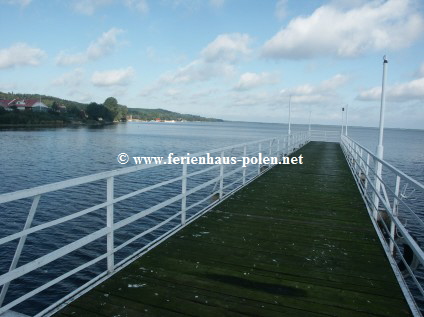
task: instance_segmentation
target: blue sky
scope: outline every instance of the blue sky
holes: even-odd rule
[[[269,122],[287,122],[289,99],[291,95],[292,123],[307,123],[311,111],[313,124],[341,124],[341,106],[349,104],[349,124],[364,126],[378,126],[383,54],[388,57],[386,126],[392,127],[424,129],[424,2],[417,0],[336,0],[332,1],[288,0],[155,0],[0,0],[0,91],[45,94],[82,102],[102,102],[109,96],[117,97],[119,103],[132,107],[158,108],[231,120]]]

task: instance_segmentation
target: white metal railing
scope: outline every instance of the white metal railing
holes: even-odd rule
[[[423,272],[424,258],[423,246],[424,242],[424,223],[423,219],[424,213],[424,185],[418,182],[383,160],[378,159],[373,153],[347,136],[342,136],[341,145],[356,182],[377,232],[397,278],[414,315],[422,316],[417,302],[423,303],[424,293],[424,276]],[[380,167],[382,171],[382,176],[378,178],[377,171]]]
[[[136,181],[130,192],[120,195],[118,184],[120,177],[136,174],[140,181],[145,173],[155,170],[158,176],[169,164],[138,165],[100,173],[0,195],[0,216],[4,217],[7,210],[6,204],[31,200],[31,205],[23,228],[0,237],[0,247],[9,246],[10,262],[10,266],[0,277],[0,315],[46,290],[72,276],[95,265],[102,267],[95,276],[67,293],[61,294],[61,298],[31,313],[36,316],[44,316],[52,314],[68,301],[87,291],[167,238],[272,167],[273,163],[242,166],[240,157],[258,157],[260,153],[264,156],[282,158],[309,142],[309,132],[299,132],[292,135],[241,144],[189,155],[189,157],[204,157],[209,154],[215,158],[228,156],[237,157],[237,164],[231,165],[218,164],[210,165],[191,165],[186,162],[180,167],[172,165],[173,171],[180,168],[182,174],[141,187]],[[81,210],[71,212],[54,220],[54,214],[47,214],[47,221],[33,225],[33,219],[39,213],[54,209],[45,208],[37,213],[42,198],[51,194],[59,192],[58,199],[65,202],[55,202],[62,209],[77,203],[75,200],[70,203],[63,197],[74,188],[82,188],[94,183],[97,191],[103,191],[104,196],[99,203],[88,206]],[[92,215],[87,221],[96,217],[104,217],[99,220],[102,225],[84,233],[72,237],[72,241],[53,249],[42,252],[25,261],[21,259],[26,243],[32,236],[49,231],[52,238],[63,235],[62,229],[75,230],[74,220]],[[95,249],[102,253],[90,257],[84,261],[78,258],[77,265],[53,276],[39,276],[42,282],[32,287],[26,284],[26,293],[7,295],[12,282],[19,283],[20,279],[36,273],[40,269],[66,257],[70,256],[92,243],[98,243]],[[127,208],[119,208],[121,203],[172,185],[172,196],[163,198],[151,206],[138,210],[139,201]],[[118,262],[116,258],[117,253],[158,231],[159,233]],[[174,210],[147,227],[134,226],[141,220],[160,213],[170,206],[175,206]],[[132,233],[131,237],[118,241],[116,235],[123,227]],[[22,204],[15,211],[22,213]],[[151,179],[151,173],[143,177]],[[120,213],[125,209],[125,217]]]
[[[336,131],[318,130],[311,130],[310,133],[310,140],[313,141],[335,142],[340,142],[340,135],[341,135],[340,131]]]

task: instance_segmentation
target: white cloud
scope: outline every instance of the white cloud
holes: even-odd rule
[[[278,82],[278,77],[274,74],[265,72],[259,73],[254,73],[248,72],[241,75],[239,81],[234,88],[236,90],[247,90],[255,88],[261,86],[272,84]]]
[[[424,32],[424,19],[417,11],[414,0],[390,0],[386,1],[374,0],[362,3],[360,0],[360,6],[348,9],[330,4],[322,6],[314,11],[310,16],[302,16],[291,20],[287,26],[280,31],[264,44],[262,51],[262,56],[270,58],[289,58],[293,59],[310,58],[316,56],[332,55],[340,57],[353,57],[362,55],[368,52],[402,48],[410,45]]]
[[[287,14],[287,9],[286,11],[287,3],[289,1],[285,0],[278,0],[276,4],[275,10],[275,14],[278,19],[281,20],[285,18]]]
[[[424,63],[422,63],[419,68],[417,72],[416,73],[417,77],[424,77]]]
[[[100,7],[108,5],[112,3],[112,0],[74,0],[72,4],[73,9],[77,12],[86,15],[91,15]]]
[[[402,83],[386,88],[386,101],[401,101],[424,100],[424,77],[421,78],[415,79],[408,82]],[[357,100],[368,101],[375,101],[381,99],[381,87],[376,87],[360,92],[356,98]]]
[[[167,96],[172,97],[176,97],[181,94],[181,91],[176,89],[171,88],[169,89],[165,92],[166,97]]]
[[[323,90],[326,91],[330,90],[334,90],[344,85],[349,79],[349,77],[345,75],[339,74],[337,74],[331,78],[327,80],[324,80],[318,87],[319,90]]]
[[[218,9],[224,6],[226,0],[173,0],[161,0],[162,5],[169,7],[171,7],[175,9],[180,8],[189,12],[194,13],[196,12],[203,7],[208,5],[214,9]]]
[[[240,58],[249,54],[250,50],[249,46],[251,39],[248,34],[233,33],[231,34],[221,34],[213,41],[204,48],[201,53],[202,58],[207,62],[215,62],[219,61],[224,62],[236,62]]]
[[[15,43],[10,48],[0,49],[0,69],[5,68],[11,68],[17,66],[27,66],[25,65],[35,66],[39,65],[41,61],[46,55],[44,51],[38,48],[32,47],[25,43]]]
[[[205,1],[203,0],[162,0],[162,3],[166,6],[172,6],[175,10],[175,8],[179,8],[181,7],[189,11],[196,11],[200,8],[201,2],[201,1]]]
[[[365,90],[360,92],[356,98],[357,100],[368,101],[372,101],[380,99],[381,93],[381,87],[373,87],[373,88]]]
[[[235,76],[236,70],[233,64],[240,58],[250,52],[248,45],[250,41],[250,37],[246,34],[233,33],[235,34],[224,34],[220,35],[213,41],[209,44],[201,51],[200,58],[196,59],[175,71],[164,74],[152,85],[144,89],[141,93],[142,96],[146,96],[169,85],[194,83],[195,82],[203,82],[208,81],[214,78]],[[155,50],[149,50],[150,56]]]
[[[259,107],[258,111],[263,111],[264,107],[274,107],[278,104],[280,99],[278,94],[268,92],[259,91],[255,92],[250,92],[243,94],[229,94],[226,99],[230,107]]]
[[[92,76],[91,81],[95,86],[124,86],[129,85],[135,74],[135,70],[131,67],[127,67],[129,68],[113,70],[99,72],[95,72]]]
[[[63,52],[60,53],[56,60],[57,65],[70,65],[81,64],[98,59],[111,53],[115,48],[118,44],[118,36],[124,31],[117,28],[111,28],[110,30],[104,33],[95,41],[90,44],[86,51],[82,53],[72,54],[67,54]]]
[[[149,6],[147,0],[125,0],[124,2],[127,7],[133,10],[136,10],[143,14],[147,14],[149,11]]]
[[[93,96],[90,94],[84,91],[77,89],[72,89],[68,94],[72,99],[78,102],[85,103],[92,102],[93,100]]]
[[[27,6],[33,1],[31,0],[0,0],[0,4],[4,4],[15,5],[21,6],[22,8]]]
[[[220,8],[224,5],[225,1],[226,0],[209,0],[209,4],[214,8]]]
[[[319,104],[325,102],[330,102],[339,99],[337,92],[337,89],[341,87],[346,84],[349,78],[345,75],[337,74],[331,78],[323,81],[316,85],[307,84],[281,90],[281,95],[287,97],[291,96],[292,97],[291,101],[295,103],[304,104]]]
[[[172,73],[163,75],[159,81],[163,84],[181,84],[194,82],[201,81],[207,81],[215,77],[222,77],[230,76],[234,75],[235,71],[234,67],[232,65],[223,63],[206,63],[201,60],[194,60],[194,61]]]
[[[54,80],[52,81],[53,85],[64,86],[70,86],[75,87],[80,86],[80,85],[84,79],[85,73],[84,69],[80,68],[77,68],[73,70],[62,75]]]

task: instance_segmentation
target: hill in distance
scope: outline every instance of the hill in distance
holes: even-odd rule
[[[132,116],[135,119],[150,121],[159,118],[162,120],[174,120],[196,121],[221,122],[224,120],[212,118],[206,118],[201,116],[188,114],[183,114],[163,109],[135,108],[127,108],[127,114]],[[59,98],[57,97],[35,94],[11,93],[6,93],[0,92],[0,99],[7,99],[9,100],[17,98],[22,99],[39,99],[50,108],[54,102],[66,106],[68,112],[77,112],[81,110],[85,110],[89,104],[82,103]]]
[[[221,122],[224,120],[212,118],[207,118],[196,115],[187,114],[183,114],[163,109],[157,108],[159,109],[135,108],[128,108],[128,115],[132,115],[133,119],[148,120],[146,121],[154,120],[159,117],[162,120],[174,120],[179,121],[183,120],[188,121],[200,121],[217,122]]]

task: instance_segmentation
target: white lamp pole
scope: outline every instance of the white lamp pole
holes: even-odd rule
[[[344,129],[344,107],[342,107],[342,113],[341,128],[341,136],[343,135]]]
[[[381,102],[380,111],[379,134],[379,139],[376,151],[376,155],[378,159],[383,160],[383,141],[384,125],[385,103],[385,94],[386,74],[387,66],[388,62],[385,55],[383,58],[383,70],[382,83]],[[382,165],[378,160],[376,163],[376,179],[375,184],[376,192],[380,193],[381,182],[380,179],[382,176]],[[379,198],[375,192],[374,197],[374,207],[373,216],[376,221],[378,217]]]

